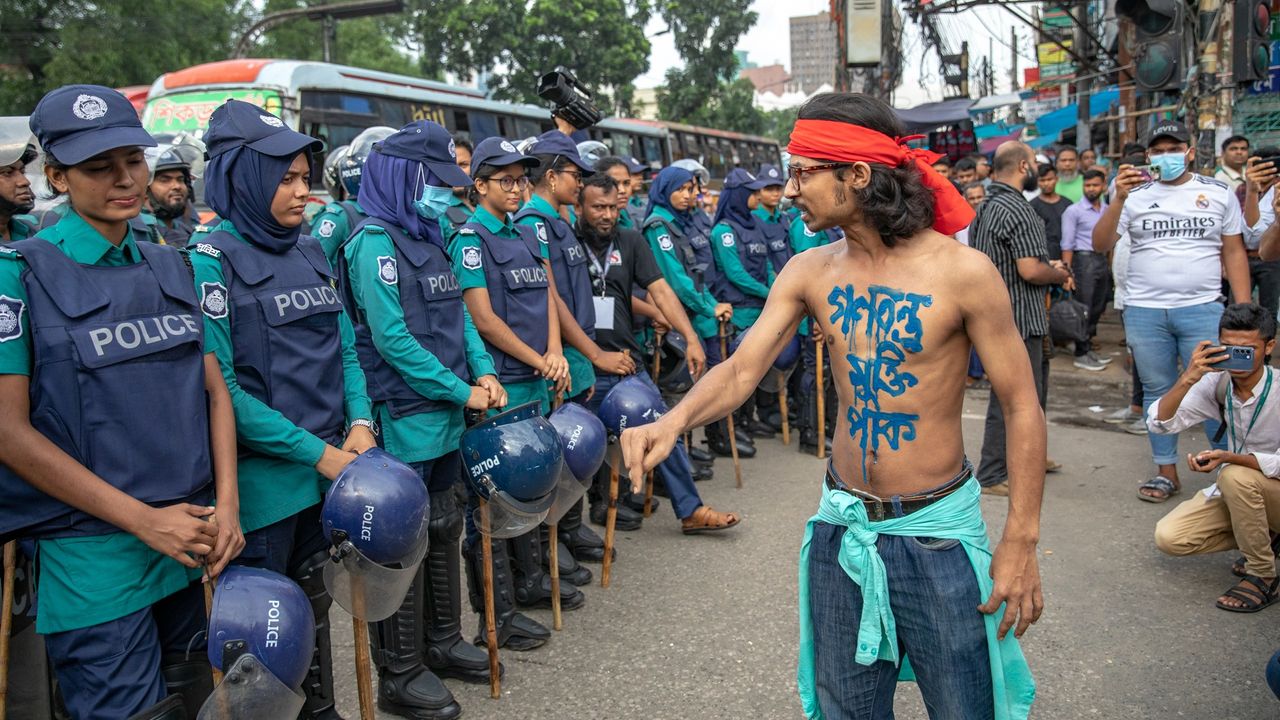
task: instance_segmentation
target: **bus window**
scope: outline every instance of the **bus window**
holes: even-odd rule
[[[642,145],[643,149],[640,154],[642,162],[651,165],[656,162],[660,165],[667,165],[670,159],[665,157],[658,139],[646,136],[642,140]]]
[[[517,140],[521,140],[538,136],[542,131],[536,121],[523,118],[513,118],[515,131],[514,135],[512,139]]]
[[[477,143],[489,137],[500,135],[497,116],[488,112],[471,110],[467,112],[469,132],[473,143]]]
[[[642,154],[633,149],[633,136],[626,133],[617,132],[612,134],[610,140],[606,141],[614,155],[623,156],[634,156]]]

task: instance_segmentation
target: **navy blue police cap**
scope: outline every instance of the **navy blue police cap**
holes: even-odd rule
[[[210,117],[207,130],[203,138],[206,145],[206,156],[211,158],[236,148],[244,146],[271,157],[285,157],[292,156],[308,148],[318,152],[324,149],[324,142],[288,128],[280,118],[253,104],[233,99],[229,99],[213,111]]]
[[[756,174],[757,178],[762,181],[766,181],[769,183],[764,187],[779,186],[783,186],[787,182],[781,171],[776,166],[769,164],[762,164]]]
[[[51,154],[58,162],[69,166],[76,165],[104,152],[123,147],[154,147],[158,143],[142,127],[137,112],[131,102],[116,90],[98,85],[67,85],[49,92],[39,102],[29,120],[30,131],[36,136],[45,152]]]
[[[557,155],[569,160],[587,174],[594,173],[594,165],[581,158],[576,145],[571,138],[558,130],[551,130],[537,137],[535,142],[529,149],[529,153],[533,155]]]
[[[724,189],[729,189],[739,187],[744,187],[750,190],[758,190],[776,183],[766,179],[759,179],[754,176],[745,169],[738,168],[731,171],[726,178],[723,185]]]
[[[640,161],[636,158],[631,156],[624,156],[623,159],[627,166],[629,174],[634,174],[646,172],[649,168],[648,166]]]
[[[539,162],[535,159],[520,153],[513,143],[503,138],[497,136],[488,138],[476,145],[473,151],[471,166],[474,172],[482,165],[489,165],[500,168],[515,164],[522,164],[529,168],[536,167]]]
[[[449,187],[463,187],[472,184],[471,178],[457,166],[455,142],[447,130],[438,124],[427,120],[418,120],[410,123],[374,145],[374,150],[380,154],[420,162]]]

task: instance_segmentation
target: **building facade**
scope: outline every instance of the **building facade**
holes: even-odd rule
[[[822,12],[815,15],[790,18],[790,34],[791,74],[792,82],[798,83],[803,92],[812,93],[823,85],[835,86],[838,48],[836,29],[828,12]]]

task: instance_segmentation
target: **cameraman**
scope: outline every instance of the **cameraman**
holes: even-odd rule
[[[1166,554],[1180,556],[1214,552],[1239,547],[1244,555],[1231,568],[1240,581],[1217,599],[1217,607],[1232,612],[1255,613],[1277,600],[1276,543],[1272,536],[1280,530],[1280,383],[1275,382],[1280,371],[1269,367],[1270,355],[1276,345],[1276,321],[1274,315],[1256,303],[1228,305],[1221,318],[1217,343],[1200,341],[1182,377],[1150,408],[1147,420],[1150,433],[1161,435],[1177,433],[1207,420],[1224,420],[1227,450],[1207,450],[1186,458],[1191,469],[1206,473],[1220,468],[1216,484],[1181,504],[1156,524],[1155,545]],[[1228,358],[1227,345],[1253,349],[1252,364],[1245,370],[1220,371],[1213,365]]]

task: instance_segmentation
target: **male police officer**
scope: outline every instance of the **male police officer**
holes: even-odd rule
[[[35,234],[36,230],[32,217],[23,217],[34,208],[34,197],[29,179],[25,176],[25,166],[37,157],[34,145],[34,138],[27,126],[27,118],[23,117],[0,118],[0,240],[6,242],[20,240]]]
[[[196,226],[200,225],[200,219],[192,204],[194,188],[191,163],[178,148],[164,145],[156,159],[147,192],[147,204],[157,220],[156,228],[166,244],[184,248]]]

